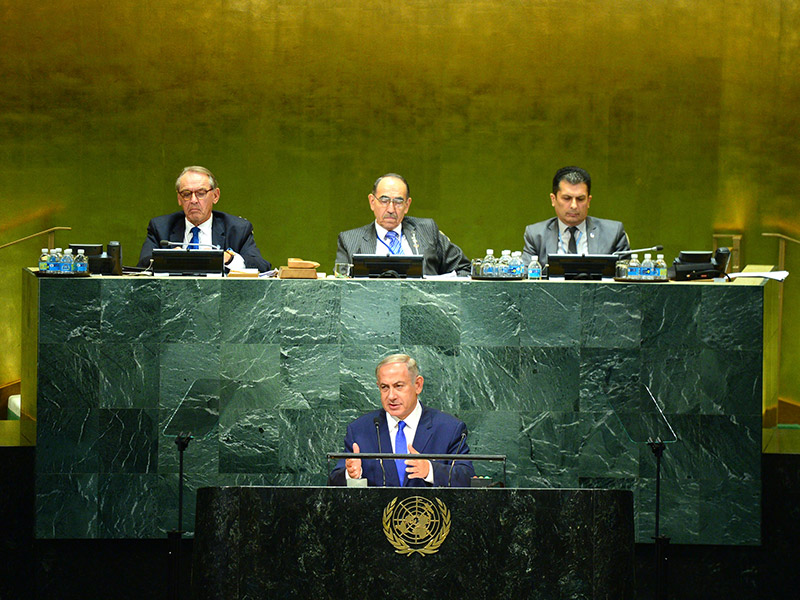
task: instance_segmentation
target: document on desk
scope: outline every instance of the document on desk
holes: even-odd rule
[[[783,271],[760,272],[752,272],[732,273],[728,274],[731,279],[742,277],[753,278],[765,278],[775,280],[781,282],[785,280],[789,273],[787,270],[781,270]]]

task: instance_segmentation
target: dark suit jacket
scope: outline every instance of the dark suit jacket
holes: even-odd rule
[[[444,454],[468,454],[469,450],[465,436],[462,444],[462,434],[466,435],[466,424],[451,415],[423,405],[419,426],[414,438],[413,446],[419,453]],[[345,438],[345,452],[352,452],[354,442],[358,443],[361,452],[379,452],[374,418],[378,417],[382,453],[392,453],[392,447],[384,409],[379,409],[357,419],[348,426]],[[447,487],[449,480],[453,487],[469,487],[474,471],[471,461],[455,461],[450,479],[448,475],[452,462],[432,461],[434,476],[434,486]],[[367,478],[369,486],[383,486],[383,477],[380,460],[362,460],[362,478]],[[346,485],[346,469],[344,460],[340,460],[330,476],[329,481],[330,485]],[[387,486],[400,486],[396,465],[390,460],[383,460]],[[425,487],[429,485],[422,479],[406,479],[406,487]]]
[[[469,275],[471,266],[469,261],[458,246],[452,243],[447,236],[440,231],[434,220],[406,216],[402,222],[403,234],[414,253],[423,255],[423,275],[445,274],[455,271],[460,275]],[[338,237],[338,244],[336,262],[352,263],[353,254],[375,254],[377,240],[377,232],[374,222],[359,228],[341,232]]]
[[[589,254],[609,254],[630,249],[628,238],[621,222],[587,216],[586,221],[587,242]],[[523,259],[527,265],[533,255],[538,255],[539,264],[546,265],[549,255],[558,253],[558,218],[553,218],[527,226],[524,235],[524,242]]]
[[[271,269],[270,263],[263,258],[254,240],[252,224],[248,220],[218,211],[212,211],[213,216],[212,227],[212,243],[224,249],[230,248],[242,256],[247,268],[258,268],[261,273]],[[183,242],[185,235],[185,215],[182,211],[154,218],[149,222],[146,239],[142,247],[138,264],[139,267],[148,267],[152,255],[153,248],[159,248],[162,240],[174,242]]]

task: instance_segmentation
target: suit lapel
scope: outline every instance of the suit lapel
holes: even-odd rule
[[[597,233],[596,231],[597,227],[597,222],[591,217],[587,216],[586,220],[587,250],[588,254],[596,254]]]
[[[432,430],[432,416],[430,410],[423,405],[422,408],[422,413],[414,439],[413,446],[416,451],[420,453],[425,453],[428,444],[431,438]]]
[[[212,224],[212,244],[219,246],[222,250],[226,249],[225,239],[226,241],[226,230],[225,223],[222,218],[212,213],[213,217]]]
[[[185,231],[185,218],[183,214],[181,214],[181,218],[177,219],[172,228],[169,235],[169,241],[174,242],[182,243],[184,241]]]
[[[422,248],[424,246],[418,238],[418,233],[416,225],[412,218],[406,217],[403,221],[403,233],[409,246],[411,249],[413,254],[423,254]]]
[[[558,219],[554,217],[548,225],[548,233],[545,244],[548,256],[557,254],[559,250],[559,230]]]
[[[354,254],[374,254],[376,250],[377,240],[377,231],[374,222],[364,227],[360,244]]]

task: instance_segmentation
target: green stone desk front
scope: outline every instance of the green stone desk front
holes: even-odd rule
[[[469,425],[469,445],[475,453],[508,455],[508,485],[521,488],[612,488],[633,490],[637,541],[649,542],[654,530],[655,461],[648,447],[630,442],[611,410],[647,384],[662,404],[679,438],[663,455],[661,531],[676,543],[760,544],[760,477],[765,285],[442,281],[310,281],[128,278],[38,279],[27,270],[24,276],[23,386],[37,399],[36,532],[39,538],[154,538],[177,526],[178,455],[173,433],[193,433],[185,458],[187,481],[185,524],[194,522],[194,491],[200,487],[252,485],[282,486],[325,485],[329,467],[324,454],[342,449],[346,423],[379,404],[373,369],[382,356],[402,350],[418,358],[426,382],[420,401],[459,416]]]

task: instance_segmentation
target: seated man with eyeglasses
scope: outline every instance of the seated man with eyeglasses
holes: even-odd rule
[[[468,276],[470,272],[470,262],[459,247],[451,242],[432,219],[410,217],[406,215],[412,201],[408,184],[401,175],[390,173],[378,178],[373,186],[372,193],[368,195],[370,207],[375,216],[375,221],[359,228],[339,233],[336,263],[352,263],[353,254],[412,255],[423,255],[423,275],[440,275],[454,272],[458,275]]]
[[[220,193],[216,178],[208,169],[198,166],[191,166],[183,169],[176,181],[177,200],[183,211],[154,218],[149,222],[146,239],[141,250],[138,267],[149,267],[153,249],[161,247],[162,241],[172,242],[172,246],[181,244],[190,249],[211,249],[214,245],[225,250],[225,265],[227,270],[239,270],[243,268],[257,268],[261,273],[270,270],[272,265],[261,256],[254,239],[252,225],[248,220],[212,209],[219,199]]]

